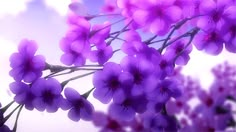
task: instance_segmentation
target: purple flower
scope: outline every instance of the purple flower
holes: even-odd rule
[[[117,0],[105,0],[105,4],[101,9],[101,11],[107,14],[111,13],[115,14],[113,13],[119,13],[120,11],[120,10],[117,6]]]
[[[33,104],[32,103],[33,99],[34,101],[35,96],[32,94],[30,86],[22,82],[14,82],[12,83],[11,83],[9,87],[10,87],[10,90],[13,91],[11,92],[15,94],[14,100],[18,103],[25,106],[25,108],[29,110],[33,110],[34,108]]]
[[[173,74],[174,70],[174,65],[175,67],[172,56],[168,55],[169,54],[165,54],[163,55],[162,55],[160,60],[159,63],[159,67],[160,69],[157,75],[160,79],[165,79],[166,76],[169,76]]]
[[[223,38],[225,42],[225,49],[230,52],[235,53],[236,53],[236,26],[235,22],[228,22],[222,30],[223,34],[222,33],[223,37]]]
[[[114,98],[113,102],[109,107],[109,115],[115,119],[125,121],[130,121],[134,119],[136,113],[142,113],[146,111],[147,103],[148,102],[145,95],[144,94],[136,96],[133,96],[128,92],[124,93],[120,93],[118,96],[118,93],[116,98]]]
[[[183,11],[182,15],[185,17],[189,17],[193,16],[194,11],[195,7],[194,9],[194,4],[193,0],[175,0],[174,5],[178,6],[181,10],[182,8],[182,13]]]
[[[102,71],[98,71],[94,74],[93,79],[93,83],[95,87],[95,89],[93,93],[94,97],[103,103],[109,103],[113,97],[115,95],[123,92],[123,87],[128,83],[132,83],[132,77],[130,74],[122,72],[121,66],[117,64],[112,62],[109,62],[105,64],[103,69]],[[130,87],[125,87],[128,88]]]
[[[61,41],[60,43],[60,47],[61,49],[64,53],[61,57],[61,62],[65,64],[66,65],[70,65],[74,64],[76,66],[80,66],[84,65],[86,61],[86,57],[88,56],[90,49],[89,41],[90,29],[90,24],[85,18],[81,17],[77,17],[73,22],[71,25],[70,29],[66,35]]]
[[[154,1],[150,0],[142,0],[138,2],[136,2],[138,9],[135,10],[133,16],[132,16],[135,22],[142,26],[146,27],[147,28],[153,33],[160,35],[164,35],[169,31],[170,25],[174,22],[178,21],[181,17],[182,13],[182,10],[177,6],[173,5],[174,0],[167,0],[169,1],[163,0]]]
[[[141,37],[135,30],[131,30],[127,32],[126,31],[125,40],[126,40],[123,44],[121,48],[122,51],[128,55],[131,55],[132,56],[137,54],[141,52],[146,48],[149,47],[143,43],[142,42]]]
[[[37,45],[33,40],[29,40],[25,39],[21,41],[18,47],[18,51],[17,53],[13,53],[10,58],[10,65],[12,69],[9,73],[14,79],[14,80],[19,81],[23,80],[23,81],[28,83],[32,82],[38,78],[41,77],[43,71],[45,67],[45,59],[43,56],[39,55],[34,56],[37,50]]]
[[[230,0],[216,0],[218,1],[213,0],[209,0],[205,2],[201,2],[200,9],[199,7],[200,14],[201,14],[205,15],[203,16],[198,19],[197,26],[204,30],[205,31],[214,30],[217,28],[218,30],[222,29],[223,26],[228,23],[229,19],[234,18],[234,22],[236,17],[235,14],[236,14],[235,5],[231,6],[231,4]]]
[[[159,114],[154,115],[156,114],[144,114],[142,117],[144,128],[145,128],[151,132],[167,131],[168,132],[175,132],[179,130],[179,125],[176,119],[172,116],[162,114],[158,113]]]
[[[117,131],[121,132],[125,132],[124,126],[125,124],[119,120],[116,120],[111,117],[110,116],[105,114],[106,113],[99,112],[95,112],[93,115],[93,121],[94,125],[98,127],[102,127],[103,128],[99,131],[102,132],[108,132],[106,131],[110,132]]]
[[[170,79],[167,79],[159,81],[156,86],[155,89],[148,94],[149,99],[155,101],[165,103],[172,97],[176,98],[181,96],[181,93],[179,85],[176,81]]]
[[[111,46],[107,46],[105,42],[101,45],[104,45],[102,46],[97,47],[97,50],[93,50],[91,51],[89,56],[88,58],[93,62],[98,62],[98,64],[102,65],[106,62],[112,57],[113,53],[112,47]]]
[[[135,1],[131,0],[117,0],[117,6],[122,9],[122,10],[121,14],[126,17],[128,17],[132,16],[134,12],[137,8],[136,4],[135,6]]]
[[[86,121],[92,120],[92,116],[94,109],[93,105],[87,100],[82,96],[75,90],[71,88],[66,88],[64,92],[66,98],[69,103],[70,107],[70,109],[68,113],[68,116],[71,120],[76,121],[80,121],[78,120],[82,119]]]
[[[191,44],[187,46],[188,41],[181,40],[179,41],[178,41],[170,45],[166,50],[165,54],[166,54],[175,60],[175,64],[180,65],[186,65],[189,60],[190,60],[190,56],[189,55],[192,50],[192,46]]]
[[[101,46],[104,47],[103,45],[105,40],[109,37],[110,33],[109,35],[111,28],[111,24],[108,22],[106,22],[103,24],[98,25],[98,24],[93,26],[91,30],[89,42],[92,44],[94,44],[97,48]]]
[[[127,72],[132,75],[133,79],[133,86],[131,90],[132,95],[136,95],[143,94],[147,89],[151,85],[149,81],[149,78],[153,77],[154,79],[154,76],[152,76],[153,72],[153,68],[154,68],[152,64],[144,59],[136,57],[126,56],[128,57],[123,58],[121,62],[121,66],[123,70],[123,71]]]
[[[218,55],[223,49],[223,42],[224,42],[222,38],[222,36],[219,31],[215,30],[208,32],[202,32],[196,35],[195,39],[194,37],[194,41],[193,43],[198,50],[203,50],[207,53],[214,55]]]
[[[62,89],[61,85],[56,79],[52,78],[47,79],[39,78],[39,79],[35,81],[32,85],[31,90],[33,94],[35,97],[32,103],[33,103],[33,105],[37,110],[42,111],[47,110],[47,112],[56,112],[60,106],[64,104],[63,103],[64,100],[61,94]]]

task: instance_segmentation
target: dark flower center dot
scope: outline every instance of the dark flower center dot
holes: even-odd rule
[[[236,25],[234,25],[230,27],[230,33],[232,37],[235,37],[236,35]]]
[[[75,102],[74,103],[75,108],[81,109],[79,108],[84,107],[84,102],[82,100],[78,100]]]
[[[213,13],[212,18],[214,22],[218,22],[220,20],[221,16],[221,15],[220,11],[217,10]]]
[[[161,69],[162,69],[166,68],[168,64],[167,65],[167,61],[163,60],[162,60],[159,65]]]
[[[213,105],[213,101],[212,98],[207,98],[207,101],[206,99],[205,104],[209,107]]]
[[[128,99],[124,100],[125,101],[121,104],[125,107],[127,107],[131,105],[132,103],[133,102],[129,99]]]
[[[103,50],[99,50],[97,55],[99,55],[97,56],[103,58],[104,56],[104,51]]]
[[[215,32],[213,32],[209,34],[204,37],[204,41],[210,42],[208,41],[213,41],[217,40],[218,36]]]
[[[28,58],[25,62],[24,66],[24,70],[27,71],[32,69],[32,61]]]
[[[112,130],[118,130],[122,127],[118,124],[120,123],[118,123],[114,120],[110,119],[108,122],[108,123],[106,127]]]
[[[163,86],[161,87],[160,88],[160,93],[166,93],[168,90],[168,88],[164,86]]]
[[[111,77],[109,81],[108,82],[108,87],[114,90],[119,87],[120,84],[117,77]]]
[[[134,82],[135,84],[139,84],[143,81],[143,77],[141,73],[137,70],[134,70],[133,73],[134,78]]]
[[[183,103],[179,101],[177,101],[176,104],[178,107],[182,107],[183,105]]]
[[[223,92],[224,91],[224,87],[220,86],[218,89],[219,92]]]
[[[184,48],[184,45],[180,45],[176,47],[175,54],[178,54],[182,52]]]
[[[54,102],[53,101],[54,97],[56,96],[49,91],[47,90],[45,91],[44,91],[42,95],[43,95],[43,101],[50,105]]]

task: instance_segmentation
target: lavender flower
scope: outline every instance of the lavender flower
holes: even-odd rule
[[[235,15],[236,11],[234,10],[235,6],[231,6],[231,4],[230,0],[221,0],[213,1],[215,0],[210,0],[206,2],[201,2],[200,9],[199,7],[200,14],[204,14],[204,16],[203,16],[198,19],[197,26],[204,30],[205,31],[213,30],[218,29],[218,30],[222,29],[222,28],[227,22],[230,18],[235,18]]]
[[[84,65],[86,61],[86,57],[88,56],[90,49],[89,41],[90,29],[90,24],[85,18],[81,17],[76,17],[70,21],[71,26],[70,29],[66,35],[61,41],[60,43],[60,47],[61,49],[64,53],[61,57],[61,62],[65,64],[66,65],[73,65],[80,66]]]
[[[71,88],[66,88],[64,92],[66,98],[69,103],[70,107],[70,109],[68,113],[68,116],[71,120],[76,121],[80,121],[78,120],[82,119],[86,121],[92,120],[92,116],[94,109],[93,105],[87,100],[82,96],[75,90]]]
[[[147,113],[149,114],[145,114],[141,117],[143,118],[144,129],[145,127],[148,131],[153,132],[166,131],[175,132],[179,130],[179,126],[177,120],[172,116],[161,114],[159,113],[155,115],[153,114]]]
[[[152,64],[145,60],[140,57],[141,58],[136,57],[132,57],[128,56],[128,57],[123,58],[121,62],[121,66],[124,71],[127,72],[132,75],[133,79],[133,86],[131,90],[133,96],[134,95],[139,95],[144,93],[150,85],[153,85],[147,80],[152,77],[154,78],[154,76],[152,76],[153,71],[153,67],[154,68]]]
[[[192,50],[192,45],[187,45],[188,42],[185,40],[181,40],[179,41],[178,41],[170,45],[166,50],[165,54],[166,54],[175,60],[175,64],[180,65],[186,65],[187,63],[190,59],[189,53],[190,54]]]
[[[32,103],[33,103],[33,105],[37,110],[42,111],[47,110],[47,112],[56,112],[61,105],[63,105],[63,98],[61,94],[62,89],[61,85],[56,79],[52,78],[47,79],[39,78],[33,83],[31,89],[32,93],[35,97]]]
[[[125,132],[124,125],[125,127],[125,124],[119,120],[116,120],[111,117],[110,116],[105,114],[106,113],[99,112],[95,112],[93,115],[93,122],[95,126],[103,128],[99,131],[102,132],[108,132],[106,131],[110,132],[117,131],[121,132]]]
[[[95,89],[93,93],[94,97],[103,103],[109,103],[113,97],[114,96],[116,96],[116,94],[123,93],[123,88],[124,86],[132,83],[132,77],[130,74],[122,72],[121,66],[117,64],[112,62],[109,62],[104,65],[104,69],[102,71],[98,71],[94,74],[93,79],[93,83],[95,87]],[[125,87],[126,89],[130,87]]]
[[[203,50],[207,53],[214,55],[218,55],[223,49],[223,41],[224,43],[222,36],[218,30],[214,30],[212,31],[203,33],[203,32],[198,34],[195,38],[193,44],[194,42],[195,47],[199,50]]]
[[[9,73],[16,81],[20,81],[22,80],[29,83],[32,82],[41,76],[43,71],[45,67],[45,59],[43,56],[39,55],[34,56],[37,50],[37,45],[33,40],[29,40],[25,39],[21,41],[18,47],[18,51],[17,53],[13,53],[10,58],[10,65],[12,69]]]
[[[109,36],[109,35],[111,28],[111,24],[109,22],[105,22],[105,23],[100,25],[98,24],[94,25],[91,30],[89,41],[92,45],[93,43],[97,48],[101,46],[104,47],[103,44],[105,39],[106,40]]]
[[[140,1],[135,3],[135,4],[138,8],[134,11],[134,13],[132,17],[137,24],[138,22],[138,24],[146,27],[151,32],[155,34],[161,35],[165,35],[169,30],[170,26],[172,23],[177,21],[181,18],[182,10],[177,6],[173,5],[174,0],[169,1],[161,0],[157,1],[147,0],[140,0]]]
[[[97,47],[97,50],[92,50],[90,53],[88,58],[93,62],[98,62],[98,64],[102,65],[106,62],[112,57],[113,53],[112,48],[111,46],[107,46],[105,42],[102,44],[101,43],[99,47]]]
[[[150,100],[154,100],[154,101],[166,103],[170,98],[171,97],[172,97],[176,98],[181,96],[181,93],[178,83],[177,84],[174,80],[168,79],[164,79],[166,80],[163,80],[158,83],[157,83],[156,87],[153,91],[148,94],[148,96]]]
[[[27,108],[29,110],[33,110],[34,106],[33,107],[32,101],[33,101],[35,97],[32,92],[30,86],[22,82],[14,82],[10,84],[10,89],[15,95],[14,100],[18,103],[25,106],[25,108]]]
[[[134,119],[136,113],[142,113],[146,111],[147,107],[147,101],[148,103],[146,96],[144,94],[136,96],[132,96],[129,92],[124,92],[126,93],[120,93],[118,97],[116,98],[114,98],[113,103],[109,106],[109,110],[108,110],[110,115],[115,119],[121,120],[124,121],[130,121]]]

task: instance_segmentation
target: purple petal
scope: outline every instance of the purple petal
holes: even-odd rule
[[[46,109],[46,105],[44,101],[43,102],[43,98],[35,98],[32,103],[35,108],[40,111],[44,111]]]
[[[73,54],[67,53],[66,53],[62,55],[60,59],[63,64],[68,65],[72,65],[73,64],[75,59]]]
[[[71,88],[66,88],[64,91],[65,96],[68,101],[75,101],[81,98],[80,95],[75,89]]]
[[[74,108],[73,108],[69,110],[68,115],[69,118],[74,121],[79,121],[80,119],[80,111],[78,109]]]
[[[124,106],[118,104],[114,104],[114,103],[110,105],[109,109],[109,113],[113,118],[122,120],[127,121],[131,121],[133,118],[134,120],[135,112],[132,108],[128,107],[124,108]]]

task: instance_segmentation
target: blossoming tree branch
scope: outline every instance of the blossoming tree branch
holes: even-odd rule
[[[182,74],[180,66],[186,65],[190,59],[189,55],[194,48],[212,55],[219,55],[224,48],[229,52],[236,53],[236,0],[105,0],[100,12],[96,14],[88,14],[80,13],[80,4],[74,1],[69,5],[70,11],[67,21],[68,29],[58,45],[63,52],[60,58],[62,65],[54,65],[46,61],[45,56],[37,54],[37,42],[29,39],[23,39],[18,46],[18,51],[12,54],[9,60],[11,69],[9,75],[15,80],[9,86],[10,90],[14,95],[14,100],[5,106],[0,106],[0,132],[16,132],[20,115],[22,109],[43,111],[54,113],[61,109],[68,112],[68,118],[75,122],[82,120],[90,121],[103,132],[121,132],[125,131],[142,132],[157,132],[161,131],[172,132],[176,131],[185,132],[206,132],[235,130],[236,124],[235,116],[236,90],[236,69],[227,63],[217,66],[211,70],[216,79],[208,90],[203,89],[196,79]],[[92,76],[92,82],[93,86],[84,93],[79,93],[70,83],[86,76]],[[97,111],[93,104],[87,97],[92,96],[103,104],[109,105],[107,113]],[[10,128],[5,124],[15,111],[17,113],[14,127]],[[199,100],[199,104],[194,106],[190,103],[192,99]],[[19,104],[12,111],[8,112],[13,103]],[[60,76],[67,76],[66,80],[60,81],[56,78]],[[99,23],[92,21],[102,17],[104,21]],[[110,59],[122,56],[121,61]],[[77,71],[85,71],[82,75]],[[76,77],[74,73],[78,73]]]

